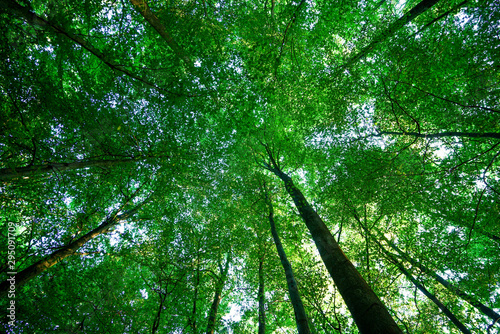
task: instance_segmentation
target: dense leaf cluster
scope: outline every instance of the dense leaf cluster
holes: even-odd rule
[[[404,333],[493,333],[500,324],[500,248],[500,4],[489,0],[357,1],[228,1],[0,0],[0,136],[1,329],[10,333],[289,333],[297,328],[286,278],[270,231],[269,208],[274,207],[275,228],[301,296],[310,333],[358,333],[359,323],[343,300],[347,297],[323,265],[304,213],[318,213],[343,251]],[[8,293],[11,274],[17,272],[15,294]],[[15,323],[8,317],[10,301],[15,301]],[[9,260],[9,241],[15,242],[15,261]]]

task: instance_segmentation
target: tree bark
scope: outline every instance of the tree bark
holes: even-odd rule
[[[210,309],[207,327],[206,334],[213,334],[215,330],[216,326],[216,322],[218,309],[221,299],[222,291],[224,287],[228,273],[229,265],[231,259],[231,255],[229,252],[228,254],[226,262],[224,269],[220,265],[220,274],[217,282],[216,282],[214,299]]]
[[[500,319],[500,315],[492,309],[481,303],[482,302],[477,301],[471,296],[457,287],[453,285],[448,281],[435,272],[415,260],[405,252],[403,251],[392,242],[385,237],[379,230],[375,229],[377,231],[378,237],[382,239],[405,260],[413,266],[419,268],[421,271],[434,279],[447,289],[457,296],[465,301],[474,307],[494,321],[498,321]]]
[[[197,261],[196,274],[196,278],[194,290],[193,306],[192,309],[191,316],[188,320],[188,326],[191,327],[191,333],[196,334],[197,332],[197,325],[196,321],[197,305],[198,295],[200,280],[200,259],[199,254],[200,256],[199,247],[199,242],[198,245],[197,252],[197,256],[196,263]]]
[[[259,262],[259,288],[258,292],[259,306],[259,317],[258,334],[265,334],[266,321],[265,312],[265,284],[264,277],[263,264],[264,262],[262,257]]]
[[[375,37],[370,44],[365,47],[359,52],[348,60],[341,68],[349,67],[359,60],[363,58],[379,44],[395,34],[398,30],[429,9],[436,4],[440,0],[423,0],[404,15],[394,22],[384,31],[380,34]]]
[[[120,215],[114,215],[106,219],[96,228],[74,241],[49,255],[49,256],[33,264],[15,275],[15,284],[16,288],[24,284],[44,271],[66,258],[74,254],[80,248],[89,241],[102,234],[108,231],[108,230],[119,222],[129,218],[138,211],[142,204]],[[6,280],[0,284],[0,297],[5,296],[8,292],[11,285],[10,281]]]
[[[160,301],[157,313],[153,321],[152,329],[151,333],[154,334],[156,333],[159,327],[161,318],[161,314],[163,307],[164,302],[167,296],[167,294],[162,294],[160,293],[159,295]]]
[[[275,226],[273,208],[273,207],[271,202],[266,193],[266,198],[269,208],[269,220],[273,239],[277,249],[285,274],[290,298],[294,311],[297,328],[299,334],[310,334],[311,332],[309,328],[307,317],[297,285],[290,262],[288,260]]]
[[[7,181],[20,178],[28,178],[43,174],[47,174],[53,172],[62,172],[70,170],[96,167],[107,168],[129,163],[136,161],[135,159],[127,159],[123,160],[103,160],[81,161],[66,163],[54,163],[16,168],[6,168],[0,169],[0,181]]]
[[[265,168],[271,171],[283,181],[287,190],[311,234],[322,259],[325,265],[344,300],[358,328],[362,334],[382,334],[403,333],[397,325],[382,302],[376,295],[343,252],[325,224],[300,191],[293,183],[291,177],[282,172],[272,155],[269,147],[264,145],[272,164],[264,164]]]

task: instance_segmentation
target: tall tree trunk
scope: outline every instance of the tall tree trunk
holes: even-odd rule
[[[159,305],[158,310],[153,322],[152,329],[151,333],[154,334],[156,333],[159,327],[161,318],[161,313],[163,309],[163,305],[167,295],[166,293],[162,294],[163,293],[159,293],[160,302]]]
[[[226,263],[224,267],[220,266],[220,274],[215,287],[215,293],[212,305],[211,306],[209,314],[206,334],[213,334],[215,330],[216,326],[216,322],[218,309],[221,299],[222,291],[224,287],[227,277],[230,262],[231,258],[231,253],[228,253]]]
[[[15,286],[18,287],[24,284],[44,271],[66,258],[74,254],[81,247],[89,241],[102,234],[108,231],[108,230],[119,222],[129,218],[138,211],[140,207],[145,203],[144,202],[133,209],[126,212],[120,215],[114,215],[106,219],[96,228],[76,240],[54,252],[47,257],[33,264],[15,275]],[[6,280],[0,284],[0,297],[5,296],[8,292],[11,285],[10,281]]]
[[[299,334],[310,334],[310,331],[305,310],[302,301],[290,262],[288,260],[275,226],[273,208],[272,204],[266,193],[266,198],[269,208],[269,220],[272,234],[285,274],[290,298],[294,311],[297,328]]]
[[[127,159],[123,160],[102,160],[82,161],[66,163],[54,163],[16,168],[8,168],[0,169],[0,181],[7,181],[20,178],[28,178],[43,174],[47,174],[52,172],[56,173],[70,170],[87,168],[92,167],[98,167],[107,168],[130,163],[136,161],[135,159]]]
[[[264,144],[271,163],[263,165],[283,181],[287,190],[311,234],[322,259],[325,265],[344,300],[358,328],[362,334],[382,334],[403,333],[397,325],[382,302],[376,295],[343,252],[325,224],[300,191],[293,183],[291,177],[282,172],[275,160],[269,147]]]
[[[197,302],[199,289],[200,277],[200,272],[199,243],[198,244],[197,253],[197,257],[196,278],[194,290],[193,306],[192,309],[191,316],[188,320],[188,326],[191,327],[191,333],[196,334],[197,332],[196,314],[197,312]]]
[[[409,255],[398,247],[392,242],[385,237],[378,229],[375,229],[379,238],[383,240],[405,260],[413,266],[419,268],[421,271],[434,279],[447,289],[453,293],[460,298],[467,302],[474,307],[494,321],[498,321],[500,319],[500,315],[492,309],[481,303],[477,301],[471,296],[457,287],[456,287],[448,281],[435,272],[415,260]]]
[[[265,334],[266,321],[265,312],[265,287],[264,272],[263,268],[264,258],[262,257],[259,262],[259,288],[258,292],[259,308],[259,317],[258,334]]]
[[[369,54],[378,44],[384,41],[395,34],[398,30],[409,23],[414,19],[429,9],[436,4],[440,0],[423,0],[404,15],[394,22],[384,31],[375,37],[370,44],[365,47],[359,52],[348,60],[341,68],[349,67],[359,60],[363,58]]]

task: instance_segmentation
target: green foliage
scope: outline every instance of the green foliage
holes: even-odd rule
[[[314,333],[358,333],[353,320],[323,265],[308,232],[280,181],[262,167],[270,162],[266,149],[324,220],[362,276],[384,302],[402,329],[412,333],[458,333],[449,320],[402,275],[369,233],[386,248],[389,240],[410,256],[490,308],[499,311],[500,262],[498,257],[500,230],[499,138],[476,135],[500,133],[499,40],[500,7],[497,1],[442,1],[381,41],[350,66],[345,65],[419,2],[401,4],[385,1],[148,1],[148,6],[173,41],[169,41],[128,1],[4,1],[0,1],[0,57],[0,175],[18,174],[0,183],[0,243],[8,245],[10,223],[15,224],[15,272],[20,272],[92,230],[108,218],[144,202],[139,211],[107,232],[91,239],[75,253],[18,288],[16,296],[16,327],[1,327],[15,333],[146,333],[205,332],[214,295],[228,252],[232,258],[217,315],[217,333],[255,333],[258,325],[259,261],[264,263],[267,334],[296,331],[283,271],[273,245],[262,191],[264,182],[272,195],[283,245],[292,265]],[[404,266],[474,333],[484,333],[493,321],[415,266],[403,261]],[[9,277],[8,248],[2,246],[1,281]],[[45,166],[86,162],[89,167],[61,170]],[[0,302],[5,314],[8,298]],[[38,171],[22,174],[27,166]]]

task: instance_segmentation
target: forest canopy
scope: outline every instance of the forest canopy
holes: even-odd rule
[[[0,308],[0,330],[9,333],[226,333],[496,333],[500,328],[500,2],[492,0],[352,0],[338,1],[302,0],[221,1],[211,0],[0,0],[0,113]]]

